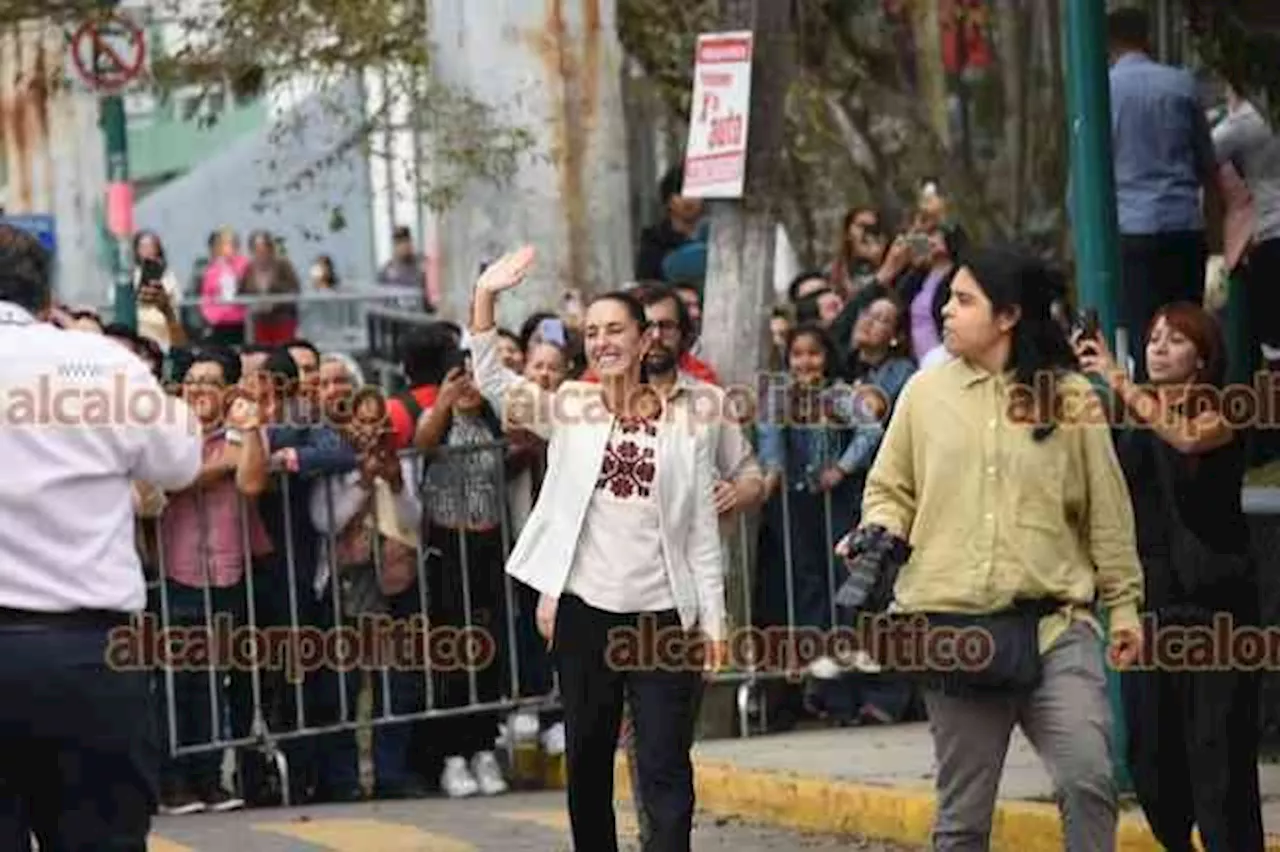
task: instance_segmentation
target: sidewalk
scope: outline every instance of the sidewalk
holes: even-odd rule
[[[927,844],[934,811],[932,745],[926,724],[824,730],[698,742],[693,749],[699,810],[765,824],[824,833],[864,835],[869,838],[911,844]],[[1022,852],[1062,852],[1061,830],[1050,781],[1028,742],[1016,731],[1010,746],[993,832],[992,849]],[[1152,839],[1136,803],[1125,803],[1117,848],[1122,852],[1159,852],[1161,847]],[[1268,850],[1280,850],[1280,765],[1261,766],[1265,824],[1271,837]],[[619,766],[619,800],[629,796],[625,766]]]

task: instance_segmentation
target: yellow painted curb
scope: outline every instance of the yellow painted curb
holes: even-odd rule
[[[927,845],[935,811],[935,798],[932,790],[910,790],[774,772],[744,769],[727,764],[694,760],[695,789],[699,811],[771,826],[828,834],[847,834],[911,845]],[[1061,852],[1063,845],[1060,816],[1054,804],[1006,800],[999,803],[994,817],[991,850],[999,852]],[[1123,814],[1117,833],[1116,852],[1163,852],[1139,814]],[[625,755],[619,755],[615,768],[616,799],[630,801],[630,787]],[[1270,837],[1266,852],[1280,852],[1280,838]]]

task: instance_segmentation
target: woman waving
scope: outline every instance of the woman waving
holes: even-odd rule
[[[643,306],[627,293],[609,293],[592,300],[582,322],[586,353],[598,383],[567,382],[551,393],[502,367],[493,313],[497,294],[519,283],[533,262],[533,250],[525,247],[490,266],[477,283],[469,342],[477,384],[514,425],[529,429],[548,441],[547,475],[537,501],[508,560],[507,573],[539,592],[538,628],[550,645],[559,677],[565,715],[569,810],[574,846],[580,852],[617,852],[613,799],[614,758],[624,697],[634,716],[641,796],[651,820],[654,847],[675,852],[689,849],[694,807],[693,773],[689,753],[694,734],[698,678],[723,663],[725,625],[722,557],[714,503],[712,461],[691,423],[644,382],[644,361],[651,339]]]

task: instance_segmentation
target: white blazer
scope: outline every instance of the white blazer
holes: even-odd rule
[[[547,472],[537,501],[519,535],[505,568],[508,574],[542,593],[557,597],[564,591],[614,422],[604,403],[599,384],[568,381],[551,394],[502,366],[495,331],[466,336],[478,388],[511,425],[526,428],[548,441]],[[656,491],[664,565],[681,622],[686,631],[698,627],[712,639],[725,639],[724,566],[713,494],[714,470],[709,448],[699,437],[686,406],[669,406],[658,432]]]

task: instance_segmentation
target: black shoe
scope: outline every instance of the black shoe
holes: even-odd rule
[[[218,786],[209,790],[202,798],[206,809],[212,813],[222,813],[242,809],[246,806],[244,799],[234,795]]]
[[[431,793],[423,782],[415,778],[389,784],[379,784],[375,786],[374,798],[384,800],[405,800],[427,798]]]
[[[365,797],[362,789],[358,786],[347,788],[325,789],[318,789],[310,802],[317,804],[331,804],[354,803],[363,801]]]
[[[206,811],[206,804],[202,798],[183,788],[174,786],[161,794],[159,805],[159,814],[173,816],[189,815]]]

